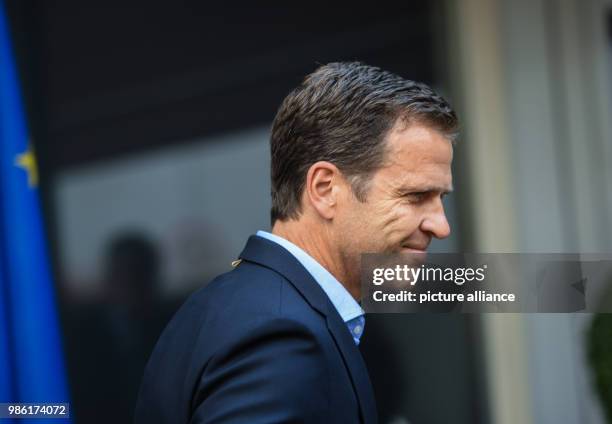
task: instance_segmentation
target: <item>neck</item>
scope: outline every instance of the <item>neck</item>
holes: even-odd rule
[[[293,220],[283,221],[277,220],[272,229],[272,233],[284,238],[299,247],[307,253],[336,278],[356,300],[360,300],[360,289],[359,284],[350,284],[351,279],[349,274],[343,265],[344,263],[342,255],[337,250],[332,248],[335,244],[328,226],[319,224],[311,225],[306,217],[301,216],[299,221]]]

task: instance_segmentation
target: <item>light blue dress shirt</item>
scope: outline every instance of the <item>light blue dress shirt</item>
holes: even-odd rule
[[[358,345],[365,326],[365,313],[359,304],[339,281],[328,271],[313,258],[298,246],[279,236],[259,230],[256,235],[276,243],[288,250],[306,269],[320,286],[329,298],[332,303],[347,326],[349,331],[355,342]]]

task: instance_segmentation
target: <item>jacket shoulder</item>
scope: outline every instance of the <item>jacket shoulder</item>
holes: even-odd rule
[[[203,392],[197,389],[201,383],[200,378],[212,369],[220,369],[218,362],[250,352],[263,352],[260,347],[266,345],[265,351],[276,355],[276,351],[267,346],[269,340],[275,347],[279,336],[285,342],[295,339],[295,343],[282,343],[280,347],[312,350],[314,346],[320,346],[321,338],[326,331],[325,320],[303,299],[299,293],[283,276],[272,270],[256,264],[244,262],[230,272],[220,275],[204,287],[194,292],[180,308],[162,333],[147,365],[140,392],[137,413],[139,417],[150,416],[147,407],[159,415],[153,422],[172,422],[170,408],[155,403],[153,399],[166,399],[165,405],[180,405],[181,411],[174,410],[178,422],[189,417],[196,401],[194,394]],[[174,387],[182,390],[168,389]]]

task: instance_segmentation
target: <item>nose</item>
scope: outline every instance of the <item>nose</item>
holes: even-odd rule
[[[435,210],[429,211],[425,216],[421,224],[421,230],[431,234],[438,239],[443,239],[448,237],[451,233],[451,229],[446,216],[442,202],[440,200],[439,205]]]

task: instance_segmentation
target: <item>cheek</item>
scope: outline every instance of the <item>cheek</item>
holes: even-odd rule
[[[398,245],[411,235],[418,227],[418,208],[402,199],[391,199],[369,204],[356,203],[343,215],[342,238],[358,249],[368,246],[371,251],[373,243],[375,250],[388,246]]]
[[[399,202],[387,212],[385,225],[384,226],[384,233],[390,238],[396,241],[401,241],[403,240],[417,230],[419,226],[419,213],[418,208],[413,205],[403,202]]]
[[[352,246],[358,249],[364,249],[368,251],[373,249],[365,249],[370,244],[379,240],[389,227],[388,210],[380,207],[380,205],[375,205],[359,203],[354,203],[342,218],[343,223],[342,228],[343,238],[349,241]]]

